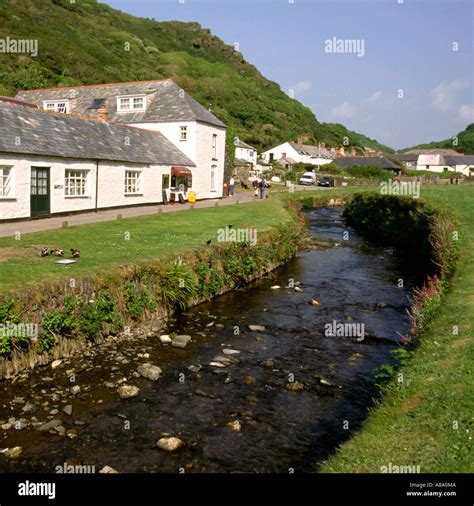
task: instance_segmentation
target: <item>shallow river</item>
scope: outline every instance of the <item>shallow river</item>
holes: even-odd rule
[[[308,212],[311,234],[336,243],[300,252],[296,258],[264,280],[195,308],[173,320],[162,333],[189,334],[193,339],[186,349],[161,346],[158,337],[147,337],[131,342],[111,342],[86,352],[85,356],[67,359],[54,371],[50,366],[35,369],[22,383],[0,382],[0,421],[4,424],[15,421],[11,429],[0,430],[0,448],[21,446],[24,452],[19,460],[11,460],[0,454],[0,471],[29,471],[52,472],[63,463],[94,466],[97,471],[107,464],[120,472],[254,472],[310,472],[342,442],[357,431],[378,395],[372,371],[378,366],[392,360],[390,352],[397,347],[398,333],[404,333],[408,327],[406,312],[410,287],[398,288],[399,264],[394,251],[368,245],[344,225],[340,208]],[[327,335],[326,325],[334,322],[364,325],[364,338]],[[163,376],[157,383],[133,376],[139,363],[150,362],[163,368]],[[165,434],[181,438],[185,445],[174,453],[167,453],[155,447],[156,441]],[[113,384],[124,379],[140,388],[139,397],[121,401]],[[39,431],[37,425],[58,418],[69,435]],[[225,356],[234,362],[224,367],[209,366],[215,357],[223,355],[223,348],[241,352]],[[248,324],[266,326],[263,332],[250,332]],[[69,389],[74,385],[81,386],[80,394],[73,395]],[[293,279],[301,291],[286,287]],[[76,382],[72,384],[68,377],[73,368]],[[72,415],[62,410],[71,404]],[[271,290],[272,285],[281,285],[281,290]],[[349,231],[349,240],[344,240],[344,231]]]

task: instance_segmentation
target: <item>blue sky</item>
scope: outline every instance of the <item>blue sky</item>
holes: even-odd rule
[[[428,141],[449,138],[474,121],[474,59],[473,55],[474,5],[473,0],[180,0],[141,0],[104,0],[109,5],[128,13],[162,21],[167,20],[196,21],[229,44],[238,43],[246,60],[252,63],[268,78],[279,83],[284,91],[294,90],[295,98],[312,109],[320,121],[341,123],[393,147],[400,148]],[[357,40],[363,43],[363,54],[325,52],[325,40]]]

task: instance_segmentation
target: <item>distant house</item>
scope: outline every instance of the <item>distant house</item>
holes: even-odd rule
[[[271,163],[290,158],[296,162],[294,163],[305,163],[315,165],[323,165],[332,162],[336,156],[325,148],[325,144],[320,144],[320,146],[315,146],[302,144],[291,142],[286,142],[262,153],[262,159],[267,162]]]
[[[196,164],[161,133],[90,119],[79,118],[73,115],[49,112],[13,103],[0,102],[0,220],[41,217],[125,206],[158,203],[163,201],[163,190],[172,178],[195,171]]]
[[[416,169],[418,158],[419,155],[415,154],[401,153],[403,154],[395,154],[386,156],[391,160],[397,162],[397,161],[401,163],[405,169],[413,170]]]
[[[224,172],[226,125],[189,95],[170,79],[160,80],[93,85],[22,91],[17,94],[17,98],[35,103],[38,107],[47,111],[68,114],[72,113],[109,122],[116,122],[143,129],[158,131],[194,162],[195,168],[191,171],[182,171],[169,182],[173,186],[186,185],[192,181],[191,189],[195,191],[198,199],[217,198],[222,196]]]
[[[293,166],[297,163],[294,159],[287,157],[283,158],[282,157],[279,161],[279,164],[283,166],[286,170],[291,170]]]
[[[466,176],[474,176],[474,155],[451,155],[445,156],[445,162],[447,162],[449,166],[453,168],[455,172],[463,173]]]
[[[437,173],[446,172],[458,172],[468,176],[472,175],[474,172],[474,156],[467,156],[458,154],[456,155],[432,154],[420,154],[418,157],[417,165],[416,169],[429,171]]]
[[[338,157],[333,161],[342,169],[347,169],[354,166],[373,166],[382,169],[386,170],[390,170],[397,173],[401,170],[400,166],[384,157],[369,156],[365,157],[359,156],[353,157]]]
[[[236,139],[235,146],[235,156],[236,160],[241,166],[247,162],[251,164],[253,169],[257,164],[257,151],[255,148],[239,139]]]

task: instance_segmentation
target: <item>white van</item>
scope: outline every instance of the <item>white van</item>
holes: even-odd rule
[[[314,185],[316,182],[316,175],[312,172],[305,172],[299,179],[299,184],[304,185]]]

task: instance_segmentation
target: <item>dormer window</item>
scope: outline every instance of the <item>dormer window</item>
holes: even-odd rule
[[[131,95],[129,96],[123,96],[117,97],[117,112],[137,112],[146,110],[146,95]]]
[[[66,100],[62,100],[44,101],[43,104],[43,109],[47,111],[53,112],[64,113],[68,113],[69,111],[69,102],[66,98]]]

